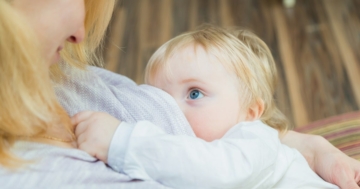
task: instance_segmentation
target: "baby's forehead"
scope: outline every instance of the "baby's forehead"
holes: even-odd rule
[[[195,57],[202,58],[214,59],[218,60],[218,62],[225,64],[225,63],[230,61],[230,59],[226,58],[226,52],[219,48],[214,46],[205,46],[201,44],[194,43],[190,43],[190,44],[183,45],[177,48],[173,48],[171,52],[165,59],[166,63],[169,59],[182,59]]]
[[[165,76],[165,78],[172,78],[174,74],[179,73],[179,70],[195,69],[201,70],[200,68],[207,65],[216,64],[221,69],[225,68],[228,73],[238,75],[236,72],[232,62],[231,63],[232,59],[226,51],[225,48],[220,48],[214,45],[210,44],[206,46],[195,42],[188,43],[183,43],[171,44],[165,47],[165,50],[159,54],[161,58],[158,59],[158,63],[153,68],[152,77]],[[202,64],[198,65],[198,62],[203,62],[205,59],[207,64]],[[194,59],[198,59],[198,61],[191,61]],[[193,64],[185,64],[190,62]]]

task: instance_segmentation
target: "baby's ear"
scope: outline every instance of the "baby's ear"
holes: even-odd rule
[[[249,107],[246,119],[246,121],[253,121],[259,119],[262,115],[264,111],[264,104],[263,100],[259,99],[261,100],[256,100],[258,101]]]

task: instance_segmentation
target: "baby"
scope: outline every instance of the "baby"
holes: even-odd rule
[[[235,141],[243,139],[238,143],[233,142],[228,146],[219,145],[224,148],[241,151],[241,156],[233,156],[240,160],[247,159],[240,168],[245,170],[248,166],[265,172],[270,171],[272,175],[267,178],[254,174],[243,180],[236,186],[243,188],[339,188],[324,181],[311,170],[304,157],[296,150],[281,144],[278,133],[286,133],[288,126],[285,116],[276,108],[273,97],[277,79],[276,66],[270,51],[264,42],[253,34],[244,30],[229,31],[211,26],[205,26],[197,30],[181,35],[169,41],[159,48],[150,59],[146,71],[146,83],[166,91],[173,97],[185,115],[197,137],[209,142],[216,143],[225,140]],[[155,165],[153,169],[160,169],[154,177],[156,171],[148,170],[140,161],[127,159],[128,161],[119,158],[124,169],[114,168],[125,172],[134,178],[143,179],[147,177],[160,181],[162,177],[171,178],[168,173],[182,171],[178,169],[164,168]],[[252,164],[259,156],[263,155],[262,151],[269,151],[269,160],[272,166],[258,162]],[[78,121],[83,125],[77,135],[83,134],[86,127],[86,119]],[[185,183],[181,186],[187,186],[186,182],[192,180],[184,175],[181,181]],[[166,185],[173,187],[182,187],[172,182],[167,182]],[[262,184],[266,180],[272,180],[271,184]],[[119,123],[108,121],[115,119],[110,119],[106,122],[115,125]],[[188,188],[200,188],[204,185],[198,185]],[[116,140],[119,135],[115,134],[112,140]],[[194,166],[192,170],[196,171],[198,167]],[[103,142],[107,144],[107,150],[110,142]],[[217,155],[209,153],[209,157]],[[118,144],[119,148],[125,144]],[[138,175],[143,175],[146,171],[146,177]],[[213,174],[227,174],[222,172]],[[109,133],[115,133],[114,129]],[[254,144],[253,141],[261,141]],[[145,156],[150,155],[143,152]]]
[[[274,104],[273,95],[277,79],[276,66],[270,52],[265,43],[248,31],[234,31],[235,34],[213,27],[209,27],[181,35],[166,43],[156,51],[149,61],[147,66],[145,79],[147,84],[160,88],[170,94],[176,101],[184,113],[197,137],[210,141],[221,138],[227,131],[239,122],[260,120],[279,131],[287,131],[287,120]]]
[[[266,44],[251,32],[244,30],[229,31],[211,26],[206,26],[196,31],[178,36],[165,44],[156,51],[148,63],[146,71],[146,82],[169,93],[176,101],[184,113],[197,137],[210,141],[222,138],[235,125],[243,123],[249,128],[253,127],[255,132],[286,132],[288,125],[285,117],[275,106],[273,96],[277,79],[276,66],[270,51]],[[283,173],[283,177],[273,188],[297,188],[302,187],[325,188],[338,188],[324,181],[312,171],[303,156],[297,151],[279,143],[279,148],[282,148],[279,157],[279,166],[286,166],[288,170]],[[275,128],[269,131],[268,126]]]

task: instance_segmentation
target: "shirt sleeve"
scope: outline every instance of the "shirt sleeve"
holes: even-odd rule
[[[274,168],[277,160],[277,156],[279,149],[279,144],[278,133],[270,127],[266,126],[259,121],[255,124],[246,123],[237,125],[228,131],[222,139],[211,142],[207,142],[198,138],[184,135],[168,135],[155,125],[147,121],[141,121],[132,126],[125,124],[118,128],[112,140],[109,152],[108,164],[117,171],[125,173],[134,179],[150,180],[154,180],[168,186],[177,188],[269,188],[274,185],[279,180],[274,178]]]

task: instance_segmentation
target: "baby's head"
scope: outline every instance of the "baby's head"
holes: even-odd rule
[[[231,127],[242,121],[251,121],[260,119],[269,125],[281,131],[286,130],[287,126],[285,117],[275,106],[273,96],[277,79],[276,66],[269,50],[265,43],[249,31],[241,30],[228,31],[217,27],[207,25],[195,31],[186,33],[172,39],[160,47],[150,59],[147,66],[145,78],[146,82],[167,92],[174,97],[198,137],[208,141],[221,138]]]

